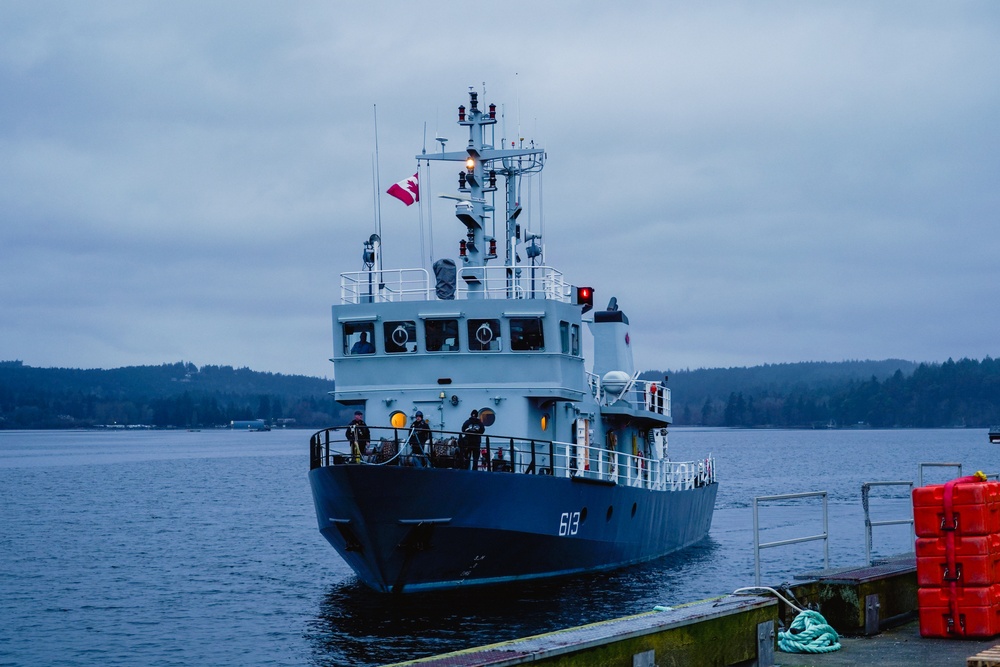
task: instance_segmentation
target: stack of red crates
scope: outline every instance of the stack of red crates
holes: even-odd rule
[[[923,637],[989,637],[1000,634],[1000,482],[988,482],[974,476],[960,478],[947,483],[914,489],[913,494],[920,630]]]

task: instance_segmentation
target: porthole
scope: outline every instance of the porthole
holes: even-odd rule
[[[631,514],[632,518],[634,518],[636,514],[637,508],[637,504],[633,503],[631,510]]]
[[[479,410],[479,417],[485,427],[489,427],[493,425],[496,419],[496,415],[493,409],[487,408],[483,408]]]
[[[405,413],[401,411],[394,411],[390,416],[390,424],[395,428],[404,428],[407,424],[407,417]]]
[[[606,521],[610,521],[612,517],[613,513],[613,506],[609,506],[607,510],[606,517]]]

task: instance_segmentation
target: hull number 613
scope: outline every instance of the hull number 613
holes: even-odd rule
[[[572,536],[577,534],[580,522],[580,512],[561,513],[559,528],[559,536]]]

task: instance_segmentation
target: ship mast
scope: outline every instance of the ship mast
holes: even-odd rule
[[[465,266],[458,272],[468,285],[470,299],[483,298],[486,280],[486,264],[497,257],[497,239],[486,234],[487,222],[495,207],[486,203],[486,194],[497,191],[497,175],[505,177],[506,210],[504,230],[505,265],[508,269],[508,283],[510,285],[517,260],[515,249],[518,239],[516,218],[522,213],[518,195],[518,181],[522,174],[541,170],[544,163],[545,151],[537,148],[516,148],[513,141],[510,149],[497,148],[485,141],[486,127],[497,124],[496,105],[490,104],[487,111],[479,109],[478,92],[470,91],[469,107],[458,106],[458,124],[469,128],[469,141],[465,151],[416,156],[417,160],[463,162],[463,167],[458,176],[459,195],[447,197],[456,200],[456,216],[466,228],[466,238],[460,241],[459,254]]]

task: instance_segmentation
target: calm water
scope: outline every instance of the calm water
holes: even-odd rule
[[[471,593],[384,597],[365,590],[317,531],[308,484],[308,432],[0,432],[0,665],[377,665],[647,610],[657,604],[675,604],[720,594],[753,583],[752,497],[823,489],[830,494],[831,565],[853,565],[864,559],[864,540],[860,485],[867,481],[916,479],[918,462],[962,461],[965,473],[1000,470],[996,447],[988,445],[985,430],[827,431],[741,431],[677,428],[671,432],[671,454],[676,460],[715,454],[721,485],[711,537],[680,555],[618,573]],[[771,504],[762,509],[763,542],[821,532],[819,500]],[[764,583],[778,584],[801,570],[822,566],[822,546],[814,543],[767,550],[762,555]],[[883,489],[872,502],[873,520],[902,518],[910,507],[906,492]],[[910,550],[908,528],[885,527],[875,533],[876,556]],[[925,481],[944,482],[947,470],[930,470]]]

